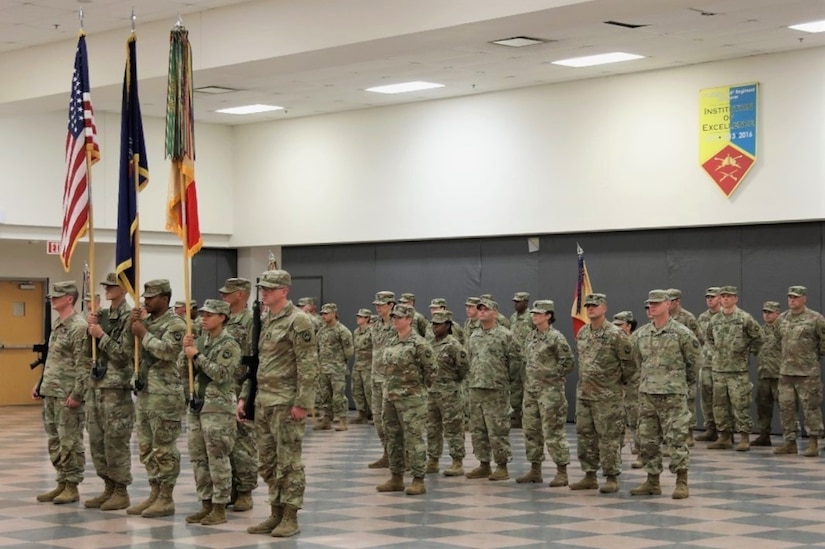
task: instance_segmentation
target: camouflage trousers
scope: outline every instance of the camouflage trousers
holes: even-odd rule
[[[372,408],[372,385],[370,372],[368,368],[353,369],[351,380],[351,389],[353,400],[358,411],[370,415]]]
[[[756,399],[757,417],[757,428],[760,433],[768,434],[771,433],[774,408],[779,400],[779,378],[760,378],[757,383]]]
[[[713,405],[713,373],[711,367],[705,366],[700,369],[701,408],[703,417],[703,422],[705,429],[715,429],[717,424],[715,419]]]
[[[568,404],[562,384],[557,386],[548,386],[539,392],[525,391],[522,425],[525,442],[526,458],[531,463],[539,463],[545,461],[545,445],[553,462],[558,465],[566,465],[570,463],[570,451],[566,436],[565,429],[568,412]]]
[[[196,489],[199,500],[225,504],[229,502],[232,483],[232,470],[230,462],[230,455],[235,444],[237,430],[235,417],[231,414],[219,413],[203,413],[197,414],[190,412],[188,416],[188,447],[194,474]]]
[[[624,386],[623,391],[623,398],[626,421],[626,425],[635,431],[638,421],[638,410],[639,388],[638,384]]]
[[[255,427],[258,439],[259,457],[259,473],[268,487],[268,504],[289,504],[298,508],[302,507],[306,483],[305,471],[302,461],[302,443],[305,432],[305,420],[297,421],[290,416],[291,405],[267,406],[256,405]]]
[[[181,432],[181,418],[185,405],[183,394],[156,394],[143,391],[138,394],[136,409],[136,428],[140,461],[146,468],[149,483],[175,487],[180,471],[180,454],[176,442]]]
[[[425,437],[427,417],[427,395],[417,395],[394,400],[385,399],[383,405],[383,421],[387,453],[389,461],[389,468],[392,473],[403,475],[405,468],[405,457],[409,460],[410,471],[413,477],[424,477],[426,468],[426,444]]]
[[[821,410],[822,398],[822,382],[820,376],[791,376],[781,375],[779,381],[779,403],[780,417],[783,430],[783,436],[785,440],[797,440],[799,425],[797,419],[797,405],[802,409],[805,431],[811,436],[823,437],[823,419]]]
[[[459,384],[455,383],[452,387],[441,387],[430,390],[428,399],[427,420],[427,452],[430,458],[438,459],[442,455],[445,438],[447,442],[449,454],[453,459],[463,460],[465,456],[464,415],[464,403],[462,399]]]
[[[135,421],[135,410],[131,389],[105,388],[90,388],[87,393],[86,402],[87,409],[86,418],[86,427],[89,437],[89,446],[94,466],[98,476],[122,484],[128,485],[132,483],[130,442]]]
[[[662,445],[670,449],[670,460],[669,469],[671,473],[688,470],[690,461],[686,438],[688,433],[690,417],[686,396],[682,394],[655,394],[639,393],[639,421],[637,430],[640,441],[640,459],[645,465],[645,472],[658,476],[662,471]]]
[[[383,422],[383,381],[376,381],[373,377],[372,386],[372,409],[374,424],[377,433],[383,449],[386,451],[385,432]]]
[[[510,382],[510,407],[515,410],[523,408],[524,388],[523,380],[525,376],[524,365],[522,365],[519,375]]]
[[[621,451],[624,435],[626,417],[622,397],[612,399],[598,400],[587,400],[577,399],[576,412],[577,453],[582,469],[585,473],[598,471],[601,466],[604,475],[620,475],[622,466]]]
[[[714,416],[718,431],[722,432],[745,433],[752,433],[753,423],[750,413],[750,405],[752,397],[752,384],[749,379],[748,372],[718,372],[713,372],[713,402]]]
[[[237,422],[237,434],[234,445],[229,457],[232,470],[232,484],[238,492],[250,492],[257,487],[258,471],[258,448],[254,422]]]
[[[70,409],[65,404],[65,398],[49,397],[43,397],[42,418],[45,432],[47,436],[47,446],[51,463],[56,471],[56,478],[57,482],[81,483],[84,479],[85,459],[85,451],[83,441],[83,430],[85,415],[85,407],[81,404],[78,408]]]
[[[697,424],[697,417],[696,413],[697,401],[697,388],[698,382],[695,380],[688,383],[688,391],[686,396],[689,413],[690,414],[689,427],[690,432],[695,431]]]
[[[490,462],[492,457],[496,464],[511,462],[512,457],[511,446],[509,438],[510,426],[510,414],[511,410],[509,392],[505,389],[494,389],[470,388],[469,396],[470,404],[470,428],[474,454],[480,462]]]
[[[318,398],[316,398],[316,411],[323,417],[338,420],[346,417],[348,408],[348,403],[346,395],[346,375],[344,370],[334,373],[321,373],[319,376],[319,389]]]

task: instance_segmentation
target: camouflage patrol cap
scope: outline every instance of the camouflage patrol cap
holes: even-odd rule
[[[262,288],[275,289],[291,286],[291,276],[286,270],[270,270],[263,272],[257,285],[257,286]]]
[[[321,314],[330,313],[337,313],[338,309],[337,304],[333,303],[326,303],[321,307],[320,312]]]
[[[414,317],[415,313],[415,309],[408,305],[399,303],[394,306],[390,316],[400,318],[410,318]]]
[[[432,314],[431,324],[442,324],[450,321],[451,314],[447,311],[437,311]]]
[[[613,317],[613,324],[623,324],[632,322],[634,318],[632,311],[623,311],[616,313]]]
[[[302,297],[298,299],[297,304],[300,308],[301,307],[309,305],[315,305],[316,301],[314,297]]]
[[[49,292],[49,297],[63,297],[64,295],[73,294],[77,295],[77,283],[73,280],[65,280],[62,282],[55,282],[52,286],[52,290],[53,291]]]
[[[482,294],[480,297],[480,299],[485,299],[494,300],[494,298],[493,294],[487,293],[486,294]]]
[[[374,305],[383,305],[393,303],[393,305],[396,301],[394,292],[390,291],[380,291],[375,294],[375,299],[373,302]]]
[[[584,301],[584,306],[590,305],[594,305],[599,306],[597,305],[607,304],[607,299],[605,294],[599,293],[593,293],[587,295]]]
[[[531,295],[527,292],[516,292],[511,300],[515,302],[529,301]]]
[[[668,288],[670,289],[666,290],[670,300],[675,300],[679,299],[679,301],[682,297],[682,292],[680,289],[674,288]]]
[[[83,298],[84,300],[84,302],[89,303],[91,302],[91,295],[87,295]],[[100,294],[94,294],[97,301],[101,300],[100,299]]]
[[[529,312],[532,313],[537,313],[548,314],[554,312],[554,302],[551,300],[535,300],[532,305]]]
[[[214,299],[208,299],[204,301],[204,305],[200,307],[199,312],[205,312],[215,314],[222,314],[228,318],[231,314],[229,304],[222,300]]]
[[[465,302],[465,306],[470,306],[474,307],[478,305],[480,302],[480,298],[478,297],[468,297]]]
[[[222,294],[230,294],[239,291],[251,292],[251,282],[244,278],[230,278],[225,281],[223,286],[217,291]]]
[[[401,294],[398,301],[401,303],[413,303],[416,301],[416,297],[414,293],[408,292],[406,292]]]
[[[803,296],[807,295],[807,288],[804,286],[790,286],[787,295],[796,297]]]
[[[736,286],[735,286],[727,285],[729,286],[724,286],[720,287],[720,295],[738,295],[738,290]]]
[[[184,308],[186,307],[186,303],[182,300],[177,300],[179,301],[174,302],[173,307],[176,308]]]
[[[105,277],[104,281],[100,282],[100,285],[108,287],[116,286],[120,285],[118,281],[116,273],[110,272]]]
[[[149,298],[164,294],[171,294],[171,286],[168,279],[156,279],[148,281],[144,285],[144,292],[141,297],[145,298]]]
[[[497,311],[500,309],[497,302],[490,298],[482,297],[477,307],[483,306],[489,309]]]
[[[667,291],[659,289],[649,291],[648,299],[646,300],[646,304],[654,303],[658,303],[666,301],[671,301]]]
[[[361,307],[356,314],[356,316],[370,318],[373,314],[373,313],[370,309],[362,308]]]
[[[720,287],[708,287],[705,292],[705,297],[716,297],[720,295],[721,289]]]
[[[780,304],[776,301],[765,301],[762,307],[762,312],[780,312],[781,308]]]
[[[446,308],[447,306],[447,302],[445,298],[433,298],[430,303],[429,308]]]

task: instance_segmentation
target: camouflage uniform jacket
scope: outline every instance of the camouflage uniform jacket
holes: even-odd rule
[[[324,325],[316,334],[319,352],[320,373],[327,374],[339,374],[346,373],[348,363],[354,354],[353,337],[349,329],[340,322],[337,322],[333,325]]]
[[[704,335],[710,331],[710,323],[713,317],[719,314],[719,309],[715,313],[708,309],[702,313],[700,315],[697,320]],[[708,367],[712,366],[714,354],[712,347],[705,341],[702,345],[703,366]]]
[[[380,318],[371,328],[372,336],[372,353],[373,358],[372,365],[371,378],[373,382],[384,382],[386,367],[384,360],[384,351],[392,342],[395,338],[397,333],[393,327],[391,321],[385,322]]]
[[[309,410],[314,404],[319,372],[318,352],[314,327],[310,316],[296,307],[289,301],[279,313],[268,313],[262,326],[259,344],[259,365],[257,377],[257,391],[256,404],[263,406],[294,406]],[[249,396],[250,383],[245,381],[241,397],[245,399]]]
[[[435,366],[433,360],[433,350],[429,343],[413,329],[407,338],[403,341],[396,337],[383,351],[386,373],[383,388],[383,398],[390,401],[394,401],[413,396],[426,395],[435,375]]]
[[[713,317],[710,324],[710,329],[707,334],[707,342],[714,350],[714,360],[712,367],[714,372],[747,372],[749,368],[749,355],[758,353],[763,341],[762,331],[759,325],[750,314],[736,307],[732,313],[728,314],[723,311]]]
[[[250,356],[252,352],[251,337],[252,337],[253,321],[252,311],[246,307],[238,312],[230,315],[229,319],[225,326],[225,330],[231,335],[238,344],[241,351],[241,357],[246,356]],[[247,374],[248,367],[239,359],[234,368],[233,375],[235,383],[235,393],[236,397],[240,395],[241,388]]]
[[[463,329],[465,337],[464,342],[465,348],[469,345],[469,341],[472,334],[476,329],[480,328],[480,321],[477,319],[473,319],[467,318],[464,323]]]
[[[469,360],[463,345],[453,335],[448,335],[442,339],[433,341],[432,345],[435,356],[435,365],[436,371],[433,380],[431,390],[446,389],[453,389],[466,378],[469,368]]]
[[[696,318],[691,312],[681,308],[673,317],[673,319],[687,327],[695,336],[702,346],[705,342],[705,338],[706,334],[703,330]]]
[[[511,327],[510,321],[509,320],[506,316],[499,312],[497,316],[497,321],[499,326],[503,327],[509,330]]]
[[[86,394],[91,366],[90,345],[87,333],[88,325],[79,313],[74,312],[63,320],[58,319],[53,325],[48,344],[48,354],[43,374],[43,379],[40,391],[41,396],[55,397],[64,401],[69,395],[74,401],[83,402]]]
[[[193,360],[193,369],[195,377],[195,394],[204,399],[204,403],[201,413],[219,413],[234,414],[237,406],[235,373],[237,365],[241,358],[241,349],[236,340],[224,329],[217,337],[211,338],[206,332],[197,339],[197,346],[199,353]]]
[[[605,322],[599,329],[594,329],[590,323],[581,328],[577,337],[577,345],[579,368],[579,378],[577,386],[577,398],[585,400],[595,400],[622,399],[625,385],[634,386],[637,373],[630,342],[621,329],[609,322]]]
[[[657,329],[652,321],[635,332],[636,336],[634,352],[637,353],[637,360],[640,365],[639,380],[639,392],[647,394],[687,394],[688,384],[696,382],[697,365],[701,360],[700,342],[691,331],[671,317],[661,329]]]
[[[317,335],[317,333],[324,325],[324,323],[319,314],[311,314],[313,315],[309,315],[315,331]]]
[[[353,366],[353,371],[370,371],[372,364],[373,351],[372,342],[372,326],[358,326],[353,333],[353,338],[354,354],[355,358]]]
[[[177,360],[182,350],[183,340],[186,330],[186,322],[170,309],[160,316],[150,316],[142,321],[148,331],[141,340],[141,354],[139,375],[146,383],[144,391],[153,394],[183,394],[183,385]]]
[[[520,347],[508,329],[497,325],[488,330],[481,327],[474,332],[469,340],[469,346],[470,368],[468,376],[468,386],[472,388],[509,390],[511,383],[520,378],[520,374],[523,364],[523,357]]]
[[[556,387],[563,386],[566,378],[573,370],[575,366],[572,350],[563,334],[551,326],[546,331],[542,332],[536,329],[530,332],[524,345],[525,371],[524,387],[526,392],[533,394],[540,394],[545,387]]]
[[[415,311],[414,317],[412,325],[413,329],[421,336],[426,336],[430,324],[427,320],[424,315],[417,311]]]
[[[799,376],[820,376],[820,358],[825,355],[825,318],[818,312],[806,308],[800,314],[794,314],[789,310],[781,314],[778,320],[782,351],[782,360],[780,370],[780,375]]]
[[[534,328],[532,321],[532,315],[526,311],[523,314],[513,313],[510,318],[510,328],[516,341],[523,347],[524,344],[529,334]]]
[[[758,370],[758,377],[761,379],[779,379],[781,359],[781,344],[779,330],[779,324],[778,319],[771,324],[765,323],[762,328],[764,336],[764,340],[757,356]]]
[[[105,333],[97,341],[98,350],[97,361],[100,366],[106,366],[107,370],[105,376],[99,380],[89,379],[90,388],[109,388],[126,389],[131,388],[131,384],[134,373],[134,336],[129,328],[129,316],[131,308],[125,299],[116,309],[105,308],[98,311],[98,322]]]

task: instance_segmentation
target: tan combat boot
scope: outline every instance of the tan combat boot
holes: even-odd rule
[[[530,471],[525,474],[521,476],[516,478],[516,483],[539,483],[543,482],[542,473],[542,466],[541,462],[532,462]]]
[[[425,472],[427,474],[433,474],[439,472],[439,459],[437,458],[429,457],[428,460]]]
[[[411,485],[406,488],[405,493],[408,495],[421,495],[426,493],[426,489],[424,479],[423,477],[414,477]]]
[[[126,485],[121,483],[115,483],[112,496],[103,503],[99,508],[104,511],[115,510],[120,510],[128,508],[130,505],[130,500]]]
[[[201,509],[194,513],[185,517],[185,522],[192,524],[200,523],[213,509],[213,505],[211,500],[203,500]]]
[[[149,497],[142,502],[127,508],[126,513],[129,515],[141,515],[141,513],[155,502],[159,494],[159,485],[155,482],[150,482],[151,491]]]
[[[297,519],[297,508],[287,503],[284,508],[283,518],[276,528],[271,532],[271,536],[276,537],[290,537],[300,533],[300,530]]]
[[[51,501],[55,504],[64,504],[71,503],[79,501],[78,484],[76,483],[66,482],[65,489]]]
[[[313,430],[331,430],[331,425],[330,421],[328,417],[324,416],[315,421],[313,425]]]
[[[389,467],[388,457],[385,451],[384,453],[379,459],[372,463],[368,464],[368,468],[372,469],[387,468]]]
[[[58,482],[55,488],[48,492],[36,496],[37,502],[53,502],[54,498],[61,494],[65,490],[66,484],[65,482]]]
[[[740,452],[749,451],[750,447],[749,433],[742,432],[740,435],[740,440],[735,449],[735,450]]]
[[[562,487],[568,485],[568,481],[567,464],[557,465],[557,470],[556,474],[553,479],[549,483],[549,487]]]
[[[284,509],[282,505],[278,504],[271,504],[271,515],[262,522],[247,528],[247,532],[251,534],[269,534],[281,523],[284,513]]]
[[[773,453],[777,455],[786,454],[791,454],[795,455],[798,454],[798,448],[796,440],[785,440],[782,445],[774,450]]]
[[[638,457],[635,461],[631,463],[631,468],[636,469],[640,469],[644,467],[644,463],[641,458],[642,457]]]
[[[226,507],[226,503],[214,503],[211,510],[200,522],[199,524],[207,526],[222,524],[227,522],[225,511]]]
[[[652,474],[648,473],[647,478],[644,483],[637,487],[630,490],[629,493],[634,496],[637,495],[661,495],[661,491],[660,478],[658,474]]]
[[[702,434],[695,437],[695,441],[708,442],[713,442],[718,440],[718,432],[715,425],[711,424],[706,426],[706,431]]]
[[[732,449],[733,445],[732,436],[730,432],[720,432],[718,440],[708,445],[707,448],[713,450],[723,450]]]
[[[464,475],[469,479],[488,478],[492,472],[490,466],[490,462],[480,462],[480,465]]]
[[[599,487],[597,479],[595,472],[586,472],[584,478],[579,481],[569,485],[570,490],[577,490],[598,489]]]
[[[366,412],[362,410],[358,410],[358,417],[353,419],[351,422],[353,424],[366,424],[368,421],[368,416]]]
[[[815,457],[819,455],[818,442],[818,437],[809,435],[808,440],[808,446],[804,452],[802,456],[809,457]]]
[[[345,416],[340,419],[336,420],[334,430],[337,431],[347,431],[348,429],[348,425],[346,416]]]
[[[672,494],[672,499],[684,499],[689,497],[688,480],[688,470],[683,470],[681,471],[677,471],[677,476],[676,485],[674,490]]]
[[[604,484],[599,488],[600,493],[614,493],[618,491],[619,487],[617,477],[616,475],[606,475],[606,479]]]
[[[237,512],[243,512],[252,510],[254,505],[252,497],[250,491],[239,491],[236,499],[233,505],[233,510]]]
[[[84,502],[84,508],[100,508],[103,503],[105,502],[113,495],[115,482],[108,478],[104,478],[104,489],[102,493],[94,498],[88,499]]]
[[[376,487],[377,491],[382,492],[389,492],[404,491],[405,487],[402,474],[397,474],[393,473],[390,479]]]
[[[770,433],[761,433],[755,440],[751,442],[751,446],[764,447],[768,447],[772,446],[771,438],[770,437]]]
[[[506,462],[502,462],[497,464],[497,469],[488,476],[488,480],[492,481],[509,480],[509,474],[507,464]]]
[[[175,504],[173,498],[173,494],[174,486],[168,485],[161,485],[159,488],[159,492],[156,500],[147,508],[140,515],[145,518],[155,518],[165,516],[170,516],[175,514]]]
[[[444,476],[452,477],[455,476],[464,476],[463,460],[454,458],[451,465],[448,469],[443,472]]]

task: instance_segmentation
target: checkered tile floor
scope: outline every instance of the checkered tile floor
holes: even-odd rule
[[[653,547],[733,547],[750,549],[825,546],[825,459],[772,455],[770,448],[754,448],[749,452],[709,451],[700,445],[693,449],[689,499],[671,500],[674,476],[662,474],[663,497],[631,497],[627,490],[642,481],[645,473],[629,468],[630,456],[626,450],[620,493],[608,495],[546,487],[554,469],[550,461],[545,462],[545,485],[517,485],[514,480],[499,482],[427,475],[427,495],[377,494],[374,486],[388,478],[387,470],[368,470],[366,464],[379,456],[377,439],[372,426],[351,426],[349,432],[306,432],[305,449],[308,483],[305,506],[299,515],[302,532],[297,538],[283,540],[247,534],[245,529],[268,514],[263,485],[255,493],[255,509],[250,513],[228,513],[229,523],[215,527],[186,525],[182,517],[198,508],[183,436],[179,443],[185,457],[183,471],[176,493],[177,515],[160,519],[129,517],[123,512],[86,511],[80,503],[61,506],[36,503],[34,495],[53,486],[53,473],[45,451],[45,442],[37,406],[0,410],[0,547],[40,547],[85,548],[246,547],[275,546],[310,548],[390,547],[395,548],[613,547],[627,549]],[[512,431],[515,460],[509,469],[513,478],[526,470],[521,431]],[[82,499],[98,494],[103,483],[95,476],[87,452],[87,479],[81,486]],[[134,501],[147,494],[144,470],[135,458],[133,466],[136,481],[130,492]],[[572,481],[580,477],[573,446]],[[571,426],[567,427],[571,445],[576,442]],[[471,456],[464,465],[477,465]]]

